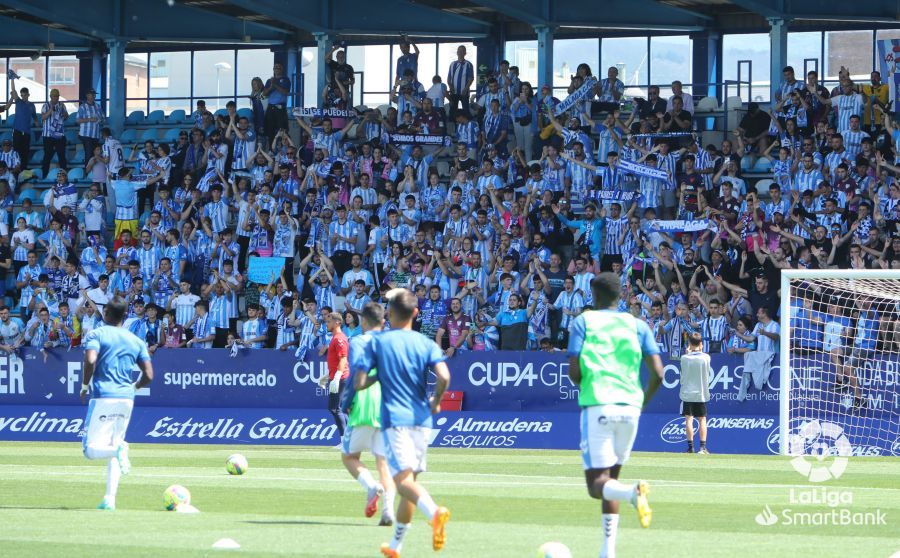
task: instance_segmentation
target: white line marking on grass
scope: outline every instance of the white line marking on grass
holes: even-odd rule
[[[532,478],[555,478],[549,477],[518,476],[516,482],[494,481],[449,480],[439,478],[448,475],[514,477],[516,475],[491,475],[485,474],[475,475],[467,473],[432,473],[429,483],[466,486],[509,486],[513,487],[548,486],[564,488],[583,488],[584,482],[565,482],[559,479],[553,482],[533,482]],[[809,485],[795,484],[770,484],[687,481],[664,479],[645,479],[656,486],[684,488],[719,487],[742,489],[766,489],[809,488]],[[331,483],[351,484],[356,482],[349,478],[299,476],[278,476],[248,477],[248,482],[261,481]],[[67,466],[76,471],[42,471],[37,473],[25,471],[10,470],[5,472],[5,476],[31,476],[35,474],[51,476],[77,476],[82,477],[95,476],[100,472],[100,468],[87,466]],[[174,472],[169,474],[141,473],[131,473],[131,478],[169,478],[176,477],[180,479],[224,479],[232,478],[224,474],[207,475],[201,474],[186,474]],[[844,486],[829,486],[830,489],[869,490],[900,492],[900,488]],[[343,470],[335,469],[336,474]]]

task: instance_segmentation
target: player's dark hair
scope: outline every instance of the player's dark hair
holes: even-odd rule
[[[123,298],[116,296],[105,305],[104,312],[104,319],[106,323],[113,325],[119,325],[123,322],[128,310],[128,303]]]
[[[401,323],[407,323],[413,316],[414,312],[418,306],[418,299],[411,291],[405,290],[398,290],[390,299],[390,308],[394,313],[397,321]]]
[[[361,320],[369,329],[372,327],[376,327],[382,324],[384,320],[384,309],[382,305],[374,302],[370,302],[365,305],[360,313]]]
[[[612,272],[605,272],[596,276],[591,282],[591,289],[596,309],[603,309],[608,308],[618,302],[620,295],[620,281],[618,276]]]
[[[702,347],[702,335],[698,332],[694,332],[689,335],[689,347],[694,348],[698,348]]]

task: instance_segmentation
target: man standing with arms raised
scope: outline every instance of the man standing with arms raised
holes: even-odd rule
[[[451,516],[447,508],[437,506],[425,488],[417,482],[417,475],[426,470],[426,457],[432,423],[432,415],[440,411],[440,401],[449,384],[450,376],[444,355],[436,344],[421,334],[412,330],[412,325],[418,310],[418,300],[412,292],[399,288],[386,292],[391,330],[377,335],[367,347],[364,357],[358,361],[354,358],[354,385],[357,390],[364,390],[378,381],[382,390],[381,418],[386,457],[401,499],[396,516],[395,534],[390,543],[381,546],[382,554],[389,558],[399,558],[404,537],[410,526],[416,506],[427,516],[432,526],[432,543],[434,551],[441,550],[446,542],[445,526]],[[430,398],[427,393],[428,371],[432,367],[436,378],[434,393]],[[374,367],[375,375],[369,374]]]
[[[83,454],[89,459],[108,459],[108,474],[106,492],[98,509],[113,510],[120,476],[129,473],[128,445],[124,440],[133,407],[135,391],[150,383],[153,378],[153,370],[146,344],[122,326],[128,307],[124,299],[116,297],[104,306],[104,325],[89,332],[84,340],[83,382],[80,393],[82,402],[90,390],[91,398],[88,408],[83,441]],[[136,383],[133,379],[132,372],[136,364],[142,373]]]
[[[603,272],[591,281],[595,310],[584,311],[572,321],[568,346],[569,376],[572,382],[580,387],[579,402],[581,409],[581,445],[585,474],[589,495],[602,501],[603,543],[600,558],[615,557],[615,542],[619,517],[619,501],[629,501],[637,509],[640,525],[648,528],[653,514],[646,497],[650,487],[644,480],[630,486],[618,481],[621,468],[629,456],[635,439],[642,406],[650,399],[661,384],[663,368],[654,336],[647,324],[627,313],[617,311],[620,289],[619,277],[611,272]],[[642,359],[650,371],[649,384],[645,392],[641,387],[640,370]]]

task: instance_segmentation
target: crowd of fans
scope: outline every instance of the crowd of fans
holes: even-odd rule
[[[185,347],[271,348],[294,351],[301,358],[324,353],[330,339],[324,319],[331,311],[343,312],[348,335],[358,334],[360,309],[393,287],[406,287],[420,298],[416,327],[452,353],[498,349],[555,351],[566,346],[570,320],[592,304],[589,282],[596,273],[609,270],[621,275],[621,308],[650,323],[664,351],[677,358],[690,332],[701,331],[710,352],[777,351],[780,268],[900,268],[900,187],[893,145],[900,135],[877,71],[866,85],[853,82],[842,68],[839,86],[828,92],[812,72],[801,82],[788,67],[768,113],[753,102],[737,128],[717,145],[703,142],[691,95],[675,81],[670,98],[661,98],[659,86],[650,86],[646,98],[628,98],[615,67],[599,78],[583,63],[572,77],[564,112],[549,85],[527,83],[505,60],[488,76],[477,76],[461,45],[446,77],[418,75],[416,46],[403,39],[390,108],[350,110],[354,73],[338,47],[327,55],[329,77],[322,108],[333,116],[293,116],[286,107],[292,86],[279,63],[270,78],[251,82],[252,114],[240,117],[233,102],[215,116],[198,100],[192,128],[181,131],[173,144],[148,141],[128,154],[105,125],[92,95],[77,111],[89,188],[76,188],[64,170],[50,170],[53,157],[65,169],[64,109],[56,97],[29,113],[26,91],[13,92],[15,136],[0,149],[0,207],[6,210],[0,256],[0,286],[11,285],[12,307],[0,307],[0,349],[70,347],[99,322],[103,305],[117,293],[129,301],[128,327],[147,341],[151,349]],[[34,202],[14,203],[30,153],[22,134],[31,134],[32,117],[42,127],[44,173],[56,171],[56,183]],[[741,176],[762,158],[771,159],[771,185],[760,193]]]

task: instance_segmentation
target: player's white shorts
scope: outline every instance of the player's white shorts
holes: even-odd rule
[[[385,455],[383,438],[380,429],[371,426],[363,425],[352,427],[348,426],[341,440],[342,453],[347,454],[356,454],[367,450],[377,456],[382,457]]]
[[[382,430],[382,436],[384,444],[384,455],[392,475],[395,475],[403,471],[410,470],[415,473],[425,472],[426,468],[426,458],[427,450],[430,439],[431,429],[427,427],[413,426],[409,427],[393,427]]]
[[[636,436],[640,414],[640,408],[624,405],[604,405],[583,408],[581,412],[581,447],[585,470],[607,468],[625,463],[629,456]]]
[[[88,447],[105,448],[114,448],[123,442],[130,419],[134,403],[132,399],[122,398],[92,398],[89,402],[85,427],[85,434],[83,440],[83,448],[85,451]]]

